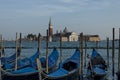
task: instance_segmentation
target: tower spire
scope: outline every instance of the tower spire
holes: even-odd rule
[[[52,27],[52,25],[51,16],[49,22],[49,27],[53,28]]]

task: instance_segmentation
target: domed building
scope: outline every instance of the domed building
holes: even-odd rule
[[[60,33],[62,36],[62,41],[78,41],[78,36],[76,32],[69,32],[67,28],[66,26],[65,28],[62,33],[62,31],[61,30],[59,34],[57,30],[57,33],[53,35],[53,41],[59,41],[60,39]]]

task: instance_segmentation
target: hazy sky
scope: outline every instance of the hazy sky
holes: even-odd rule
[[[27,33],[31,33],[38,34],[39,32],[43,35],[47,34],[46,33],[46,29],[48,28],[48,23],[51,16],[53,25],[54,31],[55,34],[56,30],[63,30],[65,26],[67,27],[69,31],[74,31],[78,33],[83,32],[83,34],[99,34],[102,39],[106,39],[106,37],[108,37],[112,38],[112,28],[115,27],[117,32],[116,31],[116,35],[118,35],[118,31],[120,24],[120,0],[0,0],[0,34],[2,34],[5,39],[15,39],[15,33],[18,32],[18,33],[22,32],[23,34],[23,36],[29,34]]]

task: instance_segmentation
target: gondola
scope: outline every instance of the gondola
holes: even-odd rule
[[[23,68],[22,68],[15,71],[8,72],[4,70],[2,70],[2,80],[38,80],[39,78],[39,76],[37,68],[36,68],[32,66],[28,66]],[[54,69],[57,64],[58,59],[59,55],[58,51],[56,50],[58,49],[53,49],[53,51],[49,57],[48,60],[48,65],[49,63],[48,68],[49,69],[53,68]],[[42,57],[42,60],[40,60],[42,65],[43,67],[46,62],[43,61],[45,61]],[[36,64],[35,62],[34,66]]]
[[[104,78],[105,78],[105,77],[107,74],[107,66],[104,59],[102,57],[95,49],[93,49],[92,54],[90,58],[90,60],[88,64],[87,73],[87,75],[88,79],[92,79],[91,78],[95,80],[100,80]]]
[[[35,54],[28,58],[19,59],[18,57],[17,61],[17,65],[18,69],[21,68],[28,66],[31,66],[29,65],[34,66],[33,64],[35,63],[37,58],[38,58],[39,54],[37,49],[37,52]],[[6,61],[5,60],[2,68],[5,70],[8,70],[6,69],[10,70],[11,68],[11,70],[15,68],[15,66],[16,62],[14,61],[10,63]]]
[[[50,73],[46,74],[47,73],[42,73],[42,75],[43,75],[45,79],[43,80],[79,80],[79,75],[80,61],[80,53],[79,49],[76,49],[75,53],[69,58],[62,63],[60,65],[58,69]]]
[[[4,56],[0,58],[2,64],[4,64],[6,62],[10,63],[14,61],[15,61],[16,57],[16,53],[12,54],[11,56],[5,57]],[[20,50],[18,49],[17,53],[17,57],[21,56],[20,55]]]

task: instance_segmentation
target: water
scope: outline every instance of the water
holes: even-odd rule
[[[29,57],[34,54],[37,50],[37,41],[23,41],[22,43],[22,47],[30,47],[26,49],[22,49],[22,55],[20,56],[25,57]],[[62,49],[62,55],[63,55],[62,59],[63,61],[67,59],[69,57],[74,53],[75,49]],[[109,71],[109,76],[107,78],[108,80],[112,80],[113,76],[112,78],[112,49],[110,49],[109,52],[110,56],[109,54],[109,62],[110,62],[108,73]],[[62,45],[64,47],[79,47],[79,42],[63,42]],[[46,49],[46,42],[42,41],[40,44],[40,50],[41,48],[40,52],[41,50],[41,56],[45,56],[46,51],[45,47]],[[115,65],[114,63],[115,69],[115,74],[118,70],[118,49],[115,49]],[[107,63],[107,51],[106,49],[98,49],[97,51],[101,54],[106,61]],[[5,51],[5,56],[8,56],[14,53],[15,51],[15,49],[11,48],[6,48]],[[15,42],[11,41],[9,42],[4,42],[4,47],[15,47]],[[60,45],[60,43],[58,42],[50,42],[49,45],[49,47],[59,47]],[[96,43],[94,42],[87,42],[87,47],[96,47]],[[99,43],[99,47],[103,47],[105,48],[106,46],[106,41],[102,41]],[[92,49],[87,49],[87,52],[86,53],[90,55],[91,55],[92,51]],[[115,45],[115,47],[118,48],[118,43],[116,40]],[[110,46],[111,47],[112,47],[112,43],[111,40],[109,44]],[[52,49],[49,49],[49,55],[52,51]],[[86,60],[87,58],[86,63],[86,65],[89,60],[87,57]],[[117,79],[116,74],[115,75],[114,80],[115,80]],[[58,51],[60,52],[59,48]],[[84,50],[83,50],[84,52],[86,51]],[[83,46],[85,46],[84,44]]]

